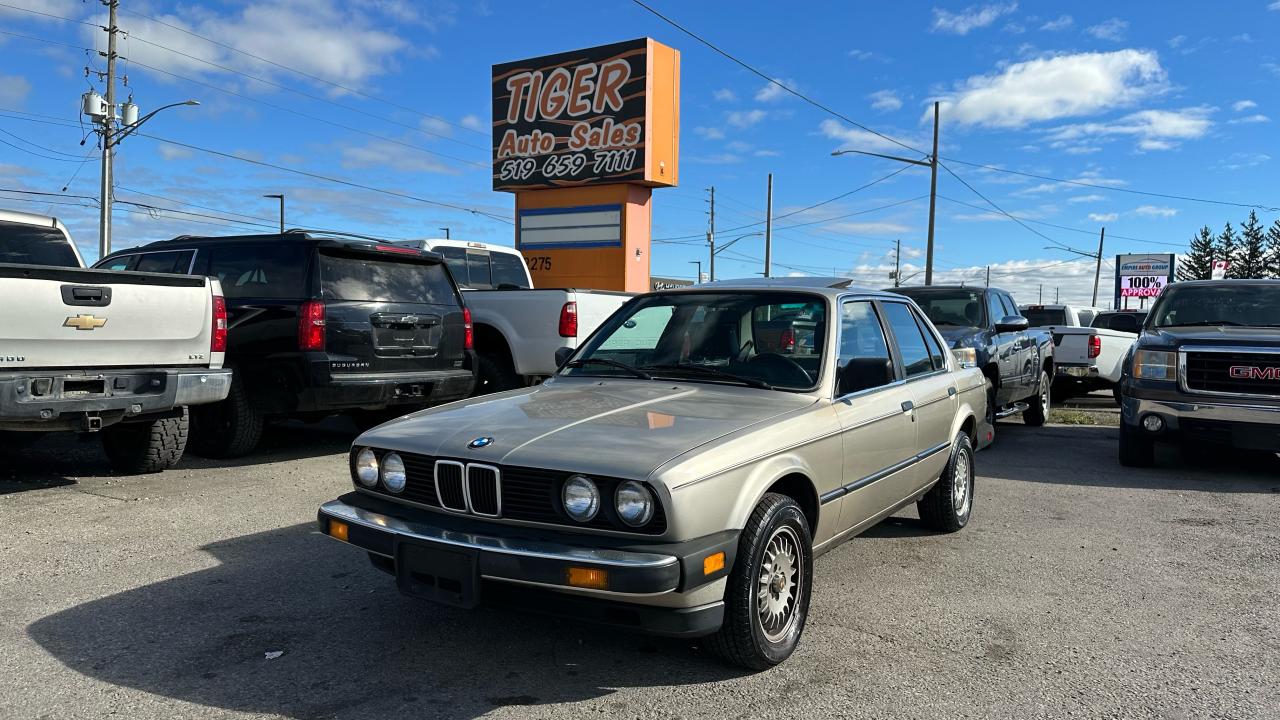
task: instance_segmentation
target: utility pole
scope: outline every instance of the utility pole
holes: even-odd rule
[[[114,150],[112,132],[116,117],[115,90],[116,41],[119,30],[117,23],[117,10],[120,0],[101,0],[109,7],[108,32],[108,48],[105,54],[107,60],[105,101],[106,105],[106,115],[103,121],[102,140],[99,258],[104,257],[110,253],[111,244],[112,198],[112,178]]]
[[[894,287],[900,287],[900,280],[901,272],[900,267],[901,239],[896,240],[895,261],[895,269],[893,274],[894,282]]]
[[[986,265],[986,281],[985,283],[986,287],[990,287],[990,265]]]
[[[1060,287],[1055,285],[1055,304],[1059,304],[1060,300]]]
[[[1105,226],[1101,230],[1097,255],[1096,259],[1095,280],[1093,291],[1092,306],[1097,307],[1101,265],[1103,254],[1103,247],[1105,236]]]
[[[1039,284],[1039,295],[1038,304],[1043,304],[1043,284]]]
[[[773,176],[771,172],[768,175],[766,205],[766,221],[764,241],[764,271],[763,275],[767,278],[771,276],[771,241],[772,219],[772,202]]]
[[[709,265],[709,281],[715,282],[715,257],[716,253],[715,246],[715,188],[712,186],[708,188],[710,195],[710,213],[709,228],[707,234],[707,238],[710,252]]]
[[[936,208],[937,187],[938,151],[940,103],[935,100],[934,107],[934,120],[932,154],[930,158],[931,179],[930,186],[930,197],[925,278],[925,286],[932,285],[934,257],[935,212]]]

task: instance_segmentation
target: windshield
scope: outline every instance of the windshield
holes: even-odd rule
[[[435,263],[372,260],[365,257],[350,257],[321,254],[322,291],[325,298],[356,301],[455,305],[456,301],[453,288],[443,265]]]
[[[70,240],[60,229],[52,227],[44,227],[23,223],[0,221],[0,262],[8,263],[68,267],[80,267],[80,262],[70,244]]]
[[[1233,325],[1256,327],[1280,327],[1280,285],[1239,284],[1233,285],[1170,287],[1154,310],[1156,327]]]
[[[604,324],[562,373],[568,376],[589,376],[675,378],[696,382],[738,384],[787,390],[809,390],[817,386],[822,363],[826,325],[826,301],[819,297],[797,293],[723,292],[715,293],[678,293],[644,296],[623,307]]]
[[[941,326],[945,325],[969,327],[980,327],[984,325],[982,296],[981,292],[962,289],[948,289],[944,290],[896,288],[892,291],[912,298],[934,325]]]
[[[1035,327],[1039,327],[1055,325],[1067,325],[1066,309],[1058,309],[1038,308],[1030,307],[1020,313],[1027,318],[1030,326]]]
[[[1099,313],[1092,322],[1090,327],[1136,333],[1140,331],[1141,326],[1145,321],[1147,315],[1146,311],[1121,311],[1119,312],[1107,312]]]

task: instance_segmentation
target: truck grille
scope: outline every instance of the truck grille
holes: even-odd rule
[[[644,528],[630,528],[615,520],[612,497],[622,479],[591,476],[601,491],[602,508],[594,519],[586,523],[575,523],[560,508],[560,495],[563,485],[575,473],[546,469],[471,463],[400,452],[406,468],[406,486],[399,494],[390,493],[380,484],[373,488],[361,488],[381,495],[454,512],[541,523],[652,534],[659,534],[667,530],[662,502],[656,502],[654,518]],[[375,450],[380,458],[385,451]]]
[[[1280,396],[1280,348],[1259,351],[1193,350],[1185,352],[1184,385],[1187,390],[1197,392],[1275,398]]]

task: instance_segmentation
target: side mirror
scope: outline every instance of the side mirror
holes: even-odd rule
[[[836,393],[837,397],[889,384],[894,381],[894,368],[891,358],[854,358],[838,369]]]
[[[556,369],[562,368],[568,361],[575,351],[573,348],[567,347],[560,347],[554,353]]]
[[[995,328],[997,332],[1019,332],[1028,329],[1029,325],[1028,319],[1022,316],[1006,316],[996,323]]]

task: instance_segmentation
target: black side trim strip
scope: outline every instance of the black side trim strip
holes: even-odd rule
[[[872,484],[950,448],[952,442],[945,442],[924,451],[912,457],[828,492],[819,497],[820,504],[824,504]]]

